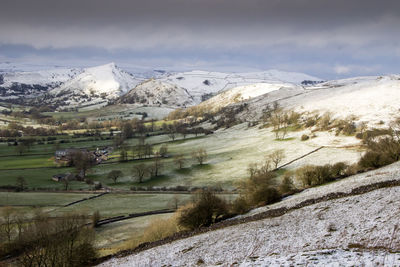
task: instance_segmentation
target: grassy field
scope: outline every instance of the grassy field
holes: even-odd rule
[[[62,206],[75,201],[95,195],[96,194],[78,193],[60,193],[26,192],[0,192],[0,202],[2,206],[9,206],[7,205],[16,206]]]
[[[136,241],[140,240],[143,234],[144,229],[153,221],[159,219],[166,219],[173,215],[169,213],[170,214],[164,214],[154,215],[136,218],[131,219],[118,222],[112,224],[104,225],[96,229],[96,238],[95,242],[101,256],[112,254],[122,249],[129,248],[129,245]]]
[[[275,139],[274,133],[268,129],[248,128],[243,124],[226,130],[220,130],[209,136],[189,136],[184,140],[180,135],[174,142],[166,135],[159,135],[146,138],[146,142],[154,145],[154,150],[159,149],[162,144],[167,145],[169,157],[162,160],[163,165],[160,176],[139,184],[133,174],[133,167],[137,164],[144,163],[148,165],[153,164],[151,159],[139,160],[118,163],[119,151],[114,151],[112,155],[113,159],[106,164],[97,165],[88,172],[88,177],[100,182],[105,186],[112,188],[129,190],[133,186],[151,186],[162,187],[185,186],[193,187],[210,186],[219,186],[230,190],[236,188],[236,183],[247,176],[247,168],[250,163],[261,163],[267,154],[276,149],[285,149],[285,158],[281,164],[297,158],[317,148],[322,145],[331,144],[313,155],[291,164],[287,168],[292,169],[304,164],[323,164],[344,161],[351,163],[357,161],[360,156],[360,150],[356,149],[335,147],[338,141],[345,143],[353,137],[338,137],[331,133],[317,133],[321,135],[305,142],[299,141],[303,131],[289,132],[287,138],[284,142]],[[52,168],[54,164],[51,159],[51,155],[46,156],[17,156],[0,158],[0,185],[14,185],[17,177],[21,175],[26,178],[29,188],[47,188],[62,189],[63,185],[51,180],[51,176],[58,173],[73,172],[74,168]],[[209,154],[205,165],[201,166],[191,157],[192,152],[199,148],[204,148]],[[99,146],[108,142],[104,140],[63,144],[63,146]],[[122,170],[123,176],[114,184],[107,176],[111,170]],[[183,154],[185,158],[184,169],[179,170],[172,157],[178,154]],[[92,187],[82,182],[73,182],[70,186],[74,189],[87,189]],[[51,145],[38,145],[33,147],[38,151],[50,151]],[[127,146],[132,146],[138,143],[137,137],[127,140]],[[22,170],[6,170],[13,168],[34,168],[38,166],[42,169]],[[130,147],[127,155],[132,155]]]

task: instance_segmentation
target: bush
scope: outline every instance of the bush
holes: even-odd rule
[[[350,167],[345,163],[343,162],[339,162],[334,164],[331,166],[331,176],[334,178],[338,178],[345,175],[345,172],[348,167]]]
[[[391,137],[382,138],[378,141],[367,141],[368,149],[367,151],[360,159],[358,164],[360,168],[366,169],[373,168],[378,168],[390,164],[399,160],[400,158],[400,142],[396,137],[391,136]]]
[[[292,174],[288,173],[283,176],[282,181],[279,187],[279,190],[281,194],[286,194],[291,193],[293,192],[295,188],[292,180],[291,175]]]
[[[232,213],[235,214],[243,214],[250,210],[250,206],[246,200],[243,196],[239,196],[241,197],[236,198],[234,202],[232,204]]]
[[[296,172],[296,176],[305,187],[313,186],[322,184],[333,180],[335,177],[332,176],[331,172],[332,166],[328,164],[327,165],[321,166],[307,165],[298,169]]]
[[[203,190],[197,194],[192,204],[191,204],[182,210],[179,219],[179,225],[189,229],[193,229],[198,228],[204,226],[209,226],[213,223],[217,222],[224,216],[228,213],[227,205],[226,201],[216,196],[213,192],[207,190]]]
[[[301,136],[301,141],[305,141],[309,139],[310,137],[308,135],[304,134]]]

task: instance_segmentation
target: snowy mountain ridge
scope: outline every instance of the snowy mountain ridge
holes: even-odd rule
[[[238,73],[209,72],[196,70],[197,71],[184,72],[171,74],[159,80],[174,84],[175,84],[186,89],[193,97],[197,104],[216,94],[222,91],[241,86],[259,83],[275,83],[279,82],[284,83],[301,84],[301,82],[306,80],[319,81],[322,79],[305,74],[293,72],[287,72],[275,70],[271,70],[260,72]]]
[[[82,69],[55,69],[46,71],[26,72],[10,72],[0,73],[0,99],[23,104],[30,104],[45,103],[59,109],[94,106],[93,108],[108,104],[126,94],[141,83],[149,81],[135,90],[144,105],[166,105],[180,107],[196,105],[221,92],[240,86],[245,86],[253,84],[266,84],[289,83],[298,85],[305,80],[317,81],[321,79],[304,74],[271,70],[262,72],[240,73],[230,73],[199,71],[195,71],[171,73],[163,70],[154,70],[146,73],[133,75],[119,68],[113,63]],[[121,100],[120,102],[126,103],[133,100],[132,95],[126,95],[130,100]],[[148,75],[153,75],[154,78],[147,79]],[[151,99],[154,95],[159,99]],[[35,102],[31,100],[38,97]],[[254,98],[255,93],[250,93]],[[29,103],[25,101],[29,98]],[[169,92],[173,95],[168,96]]]

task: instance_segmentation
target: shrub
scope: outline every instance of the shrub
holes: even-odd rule
[[[290,173],[287,173],[283,176],[282,181],[279,187],[279,189],[280,193],[283,194],[291,193],[293,192],[295,188],[293,183],[292,178]]]
[[[343,162],[339,162],[334,164],[331,166],[331,175],[333,178],[337,178],[342,176],[345,175],[345,171],[348,167],[349,166],[345,163]]]
[[[182,209],[179,219],[179,225],[189,229],[193,229],[198,228],[204,226],[208,226],[215,222],[219,220],[228,213],[227,205],[226,201],[218,197],[212,192],[208,190],[203,190],[197,194],[192,204]]]
[[[100,213],[97,209],[92,215],[92,225],[93,227],[97,227],[98,225],[98,223],[100,219]]]
[[[296,176],[305,187],[319,185],[330,181],[334,179],[331,174],[331,165],[327,164],[328,165],[321,166],[307,165],[298,169],[296,172]]]
[[[373,168],[378,168],[392,163],[400,159],[400,142],[396,137],[390,136],[391,137],[382,138],[378,141],[367,141],[368,148],[367,152],[363,155],[359,161],[359,167],[364,169]]]
[[[308,135],[304,134],[301,136],[301,141],[305,141],[309,139],[310,137]]]
[[[232,204],[232,213],[235,214],[243,214],[250,210],[250,206],[246,200],[243,196],[239,196],[241,197],[236,198],[234,202]]]

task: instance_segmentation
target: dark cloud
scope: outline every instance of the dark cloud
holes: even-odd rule
[[[398,27],[400,23],[400,1],[342,0],[331,1],[319,0],[154,0],[139,1],[119,0],[71,0],[67,1],[35,0],[3,0],[0,9],[0,43],[4,46],[29,46],[25,54],[47,57],[58,55],[61,59],[66,55],[91,60],[102,58],[106,60],[118,57],[142,62],[147,57],[152,64],[167,65],[177,61],[183,66],[200,64],[206,66],[220,66],[224,64],[234,64],[257,68],[282,67],[293,70],[309,70],[325,68],[323,75],[348,74],[391,70],[399,66],[390,59],[400,57]],[[3,58],[10,57],[4,49],[0,53]],[[366,64],[378,66],[367,68]]]

